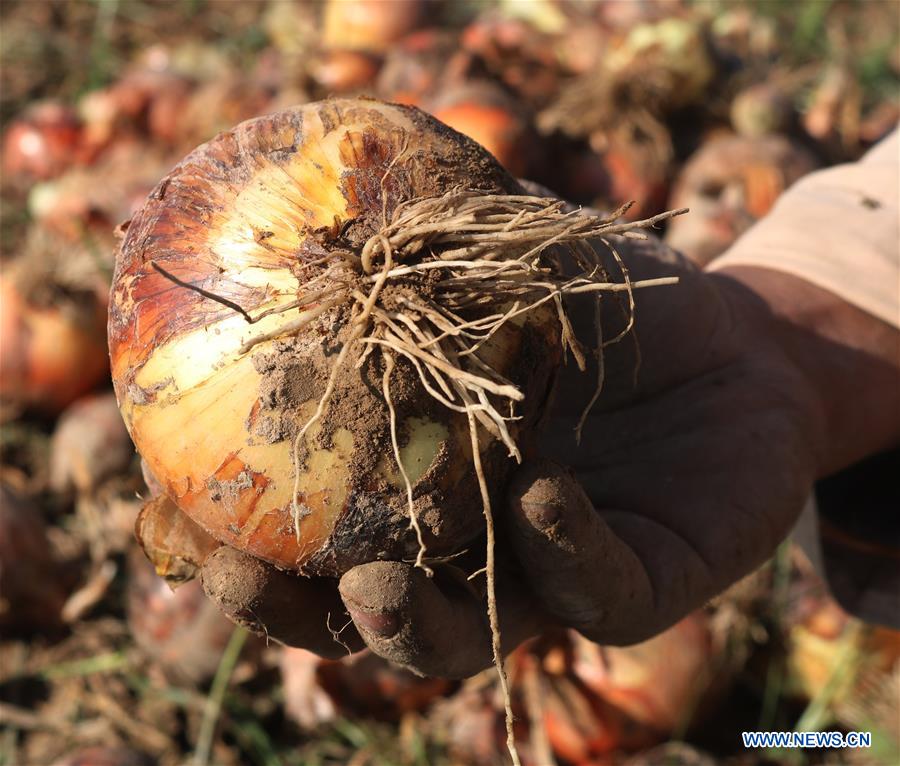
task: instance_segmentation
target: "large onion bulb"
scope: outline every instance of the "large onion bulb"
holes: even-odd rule
[[[344,297],[370,291],[384,263],[377,258],[372,275],[361,267],[360,250],[375,241],[401,205],[464,187],[495,195],[523,194],[519,186],[481,147],[416,109],[366,100],[336,100],[303,106],[246,122],[198,148],[161,181],[127,229],[115,272],[109,323],[112,374],[122,413],[139,452],[173,501],[216,538],[285,568],[333,576],[364,560],[415,557],[419,544],[408,523],[406,483],[395,461],[397,451],[412,489],[414,511],[428,556],[456,552],[483,530],[481,494],[474,475],[468,415],[441,405],[422,385],[440,386],[400,353],[389,379],[396,421],[395,439],[384,395],[385,354],[364,353],[366,342],[353,336],[353,310]],[[560,329],[550,303],[502,325],[477,350],[477,359],[525,397],[506,427],[516,437],[533,424],[560,355]],[[439,305],[443,300],[434,269],[390,280],[377,304],[403,334],[416,304]],[[500,440],[482,439],[482,462],[491,492],[499,490],[509,461]],[[298,439],[322,400],[339,349],[352,345],[351,360],[342,366],[321,417]],[[396,265],[415,264],[440,247],[409,248],[394,255]],[[485,314],[474,304],[462,318],[472,320]],[[240,310],[260,319],[250,324]]]

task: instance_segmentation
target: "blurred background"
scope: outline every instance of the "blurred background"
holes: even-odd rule
[[[335,94],[364,94],[416,105],[484,144],[513,174],[540,182],[571,201],[611,209],[632,198],[634,218],[685,205],[693,210],[663,233],[668,242],[701,264],[721,253],[799,177],[819,167],[855,159],[896,125],[900,109],[900,19],[897,2],[654,0],[416,0],[238,1],[193,0],[4,0],[0,6],[0,122],[2,126],[2,227],[0,231],[0,764],[135,766],[140,764],[435,765],[505,763],[503,712],[493,671],[461,683],[417,678],[364,653],[338,663],[275,646],[233,627],[206,602],[196,581],[171,591],[137,547],[131,530],[147,489],[109,385],[104,324],[118,225],[129,218],[159,179],[195,145],[249,117]],[[534,766],[608,764],[895,764],[900,762],[900,633],[861,624],[840,610],[801,553],[788,542],[760,571],[659,637],[635,648],[603,649],[567,632],[544,636],[519,650],[508,660],[522,760]],[[859,751],[744,751],[741,730],[871,730],[874,747]]]

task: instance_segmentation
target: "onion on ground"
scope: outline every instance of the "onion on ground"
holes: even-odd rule
[[[715,137],[702,146],[686,163],[670,197],[670,204],[689,206],[693,215],[673,220],[666,234],[666,242],[699,264],[704,265],[723,252],[757,220],[768,212],[782,192],[801,177],[817,168],[816,160],[804,149],[779,135],[748,137],[727,134]]]
[[[380,63],[378,58],[363,51],[336,49],[324,51],[314,58],[310,66],[310,74],[315,81],[326,93],[337,94],[355,91],[359,92],[371,87],[379,71]]]
[[[802,551],[795,549],[785,608],[779,619],[784,649],[785,693],[810,703],[800,720],[812,727],[821,727],[838,722],[844,726],[870,729],[886,741],[899,742],[900,726],[896,714],[897,693],[900,688],[900,631],[877,625],[866,624],[846,613],[830,594],[826,586]]]
[[[386,53],[384,63],[379,72],[375,85],[375,92],[382,98],[388,101],[420,106],[433,94],[444,92],[445,88],[455,86],[468,74],[473,64],[470,56],[459,50],[456,37],[445,30],[430,28],[414,32],[399,41]]]
[[[493,155],[509,172],[518,177],[526,176],[534,166],[536,139],[526,117],[513,99],[501,89],[489,82],[473,82],[450,88],[428,104],[430,113],[445,124],[476,141]]]
[[[91,255],[81,244],[36,228],[30,233],[26,253],[4,267],[0,276],[0,344],[3,350],[3,362],[0,366],[0,401],[6,411],[4,417],[21,409],[32,409],[51,414],[57,414],[76,399],[92,390],[108,373],[108,360],[104,335],[104,319],[106,312],[106,285]]]
[[[190,582],[174,590],[154,573],[154,569],[139,552],[133,550],[128,563],[127,608],[129,629],[137,644],[160,668],[167,676],[177,680],[204,683],[213,677],[234,627],[205,595],[199,582]]]
[[[61,613],[67,594],[67,578],[63,577],[60,563],[56,560],[47,535],[47,529],[39,507],[4,482],[0,486],[0,575],[3,585],[0,600],[0,626],[3,630],[20,629],[58,629],[61,624]]]
[[[2,151],[2,168],[7,178],[30,181],[55,177],[74,164],[88,160],[88,155],[84,146],[82,125],[72,110],[55,102],[37,103],[11,123],[5,132]]]
[[[323,7],[321,40],[326,48],[340,48],[382,52],[419,26],[427,19],[430,5],[422,0],[410,0],[406,2],[384,2],[380,0],[326,0]]]
[[[135,453],[122,423],[114,396],[111,392],[80,398],[62,414],[54,431],[51,442],[49,483],[52,489],[64,495],[71,492],[89,493],[96,489],[103,480],[126,471]]]
[[[423,678],[408,670],[396,667],[387,661],[367,651],[337,660],[324,659],[306,650],[286,647],[282,651],[280,665],[287,714],[304,730],[313,731],[322,725],[350,712],[356,712],[382,720],[398,720],[411,711],[421,711],[453,688],[452,682],[442,679]]]

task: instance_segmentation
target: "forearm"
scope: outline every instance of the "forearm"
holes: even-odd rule
[[[775,339],[801,373],[815,402],[818,415],[816,431],[811,437],[816,449],[818,477],[824,477],[879,451],[900,444],[900,331],[835,294],[792,274],[760,267],[733,265],[718,269],[717,274],[743,289],[749,302],[758,304],[751,314],[762,332]]]

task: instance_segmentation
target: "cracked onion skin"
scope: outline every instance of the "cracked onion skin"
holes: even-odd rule
[[[178,278],[240,305],[254,315],[294,301],[303,293],[303,266],[319,257],[336,230],[359,247],[380,228],[399,202],[464,186],[494,193],[524,193],[516,181],[480,146],[415,108],[364,99],[318,102],[247,121],[196,149],[158,184],[129,226],[118,254],[110,304],[109,335],[112,375],[120,408],[137,449],[172,501],[217,539],[286,569],[336,577],[354,565],[377,559],[412,559],[419,548],[409,526],[404,484],[394,462],[377,353],[358,369],[351,361],[343,367],[333,399],[302,445],[299,487],[304,514],[297,536],[290,507],[294,482],[293,437],[315,410],[334,357],[349,334],[347,318],[334,308],[298,334],[260,343],[243,353],[241,344],[298,316],[296,309],[249,324],[235,310],[176,284],[151,266],[153,261]],[[484,532],[482,505],[473,466],[467,416],[445,409],[426,394],[412,367],[399,360],[393,376],[402,459],[409,475],[429,557],[457,553]],[[540,309],[505,327],[482,349],[482,358],[526,394],[511,431],[524,447],[551,389],[553,373],[560,361],[559,328],[552,311]],[[512,463],[505,448],[481,431],[483,463],[491,491],[499,498]]]

